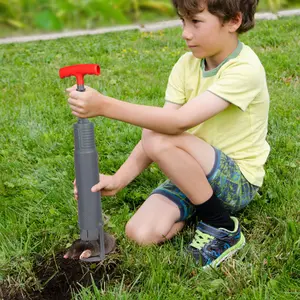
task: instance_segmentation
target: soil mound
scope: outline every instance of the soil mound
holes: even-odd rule
[[[90,286],[94,283],[99,287],[105,282],[111,280],[115,277],[119,260],[115,257],[108,256],[103,262],[95,263],[82,262],[78,260],[64,259],[62,251],[56,255],[47,259],[40,257],[36,260],[33,270],[40,282],[41,286],[41,290],[33,291],[15,289],[6,283],[0,283],[0,300],[31,300],[67,300],[72,298],[72,292],[75,292],[81,288]]]

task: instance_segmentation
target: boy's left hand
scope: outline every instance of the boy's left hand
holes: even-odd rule
[[[104,104],[105,96],[100,93],[94,89],[93,89],[85,85],[85,92],[76,91],[77,85],[75,85],[65,90],[69,93],[69,97],[68,102],[72,111],[72,114],[76,116],[76,117],[85,118],[93,117],[102,115],[102,112]]]

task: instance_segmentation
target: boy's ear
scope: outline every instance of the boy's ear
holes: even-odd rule
[[[227,25],[230,33],[238,32],[237,31],[241,25],[242,24],[243,16],[241,12],[238,12],[236,16],[230,20],[229,20]]]

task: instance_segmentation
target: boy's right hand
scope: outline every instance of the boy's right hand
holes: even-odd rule
[[[102,174],[99,174],[99,183],[93,186],[92,188],[92,192],[97,192],[101,191],[101,195],[104,196],[112,196],[116,195],[119,190],[121,189],[119,181],[117,180],[115,176],[106,175]],[[78,199],[78,192],[76,184],[76,178],[73,183],[74,187],[74,196],[77,201]]]

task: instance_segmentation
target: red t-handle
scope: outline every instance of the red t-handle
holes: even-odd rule
[[[80,86],[84,86],[84,76],[88,74],[89,75],[100,75],[100,66],[96,64],[79,64],[77,65],[76,65],[64,67],[59,70],[59,74],[60,78],[63,78],[71,76],[75,76],[77,81],[77,85]]]

